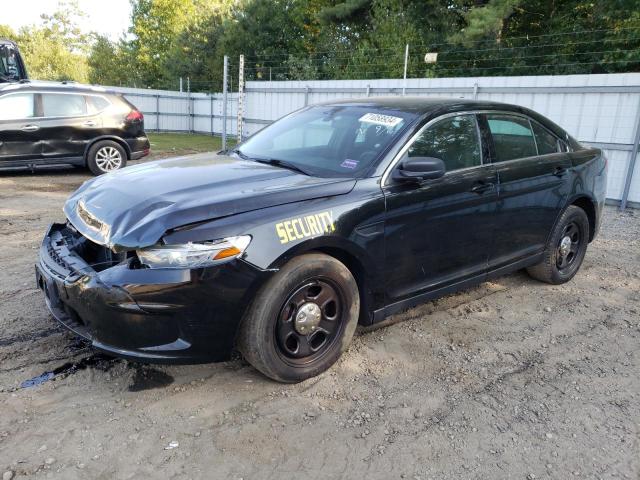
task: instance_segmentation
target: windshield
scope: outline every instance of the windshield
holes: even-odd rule
[[[379,160],[382,154],[398,137],[408,124],[416,118],[414,114],[392,110],[364,106],[332,105],[312,107],[293,114],[278,121],[257,133],[234,151],[240,156],[259,161],[269,161],[274,164],[295,169],[315,176],[332,177],[360,177]]]
[[[11,46],[7,45],[0,45],[0,82],[17,81],[21,79],[20,68],[18,64],[16,51]]]

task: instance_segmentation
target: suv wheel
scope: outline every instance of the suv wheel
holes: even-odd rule
[[[585,211],[576,206],[569,206],[561,216],[554,228],[544,252],[544,260],[540,263],[527,269],[528,274],[538,280],[552,284],[559,284],[564,283],[572,279],[580,268],[586,252],[589,238],[589,221]]]
[[[99,175],[120,169],[126,166],[127,157],[126,152],[121,145],[113,141],[107,140],[100,141],[92,145],[87,154],[87,164],[89,168],[94,175]]]
[[[252,365],[268,377],[281,382],[295,383],[319,374],[331,367],[348,347],[357,325],[360,305],[357,283],[349,270],[338,260],[327,255],[313,253],[296,257],[288,263],[263,286],[253,301],[242,323],[238,343],[239,350]]]

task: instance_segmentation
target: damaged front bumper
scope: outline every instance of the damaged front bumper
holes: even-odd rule
[[[238,328],[246,307],[257,290],[271,274],[239,259],[218,266],[194,270],[156,269],[140,268],[134,258],[128,258],[123,253],[119,256],[81,236],[73,227],[62,224],[53,224],[45,234],[36,268],[36,279],[38,286],[44,293],[47,306],[54,317],[71,331],[92,342],[94,347],[113,355],[141,361],[195,363],[228,359],[233,349]]]

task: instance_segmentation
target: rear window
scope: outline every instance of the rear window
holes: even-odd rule
[[[558,139],[552,134],[543,127],[535,122],[531,122],[535,136],[536,141],[538,149],[538,154],[541,155],[549,154],[558,152]]]
[[[106,109],[110,105],[109,101],[102,97],[92,96],[86,96],[86,100],[89,112],[90,113],[97,113],[102,111]]]
[[[24,119],[34,117],[34,95],[29,93],[25,93],[23,94],[13,94],[2,97],[0,97],[0,120]]]
[[[44,117],[64,117],[81,116],[87,114],[87,108],[84,95],[68,94],[50,94],[46,93],[42,95],[42,105]]]
[[[529,157],[537,155],[537,149],[532,130],[527,119],[519,117],[507,115],[487,115],[487,120],[493,141],[495,153],[495,161],[500,162],[521,158]]]

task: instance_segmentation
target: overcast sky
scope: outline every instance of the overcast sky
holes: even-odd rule
[[[78,0],[78,5],[88,16],[86,24],[81,27],[86,31],[96,31],[107,36],[113,40],[117,40],[123,32],[128,29],[130,18],[130,7],[129,0]],[[57,0],[20,0],[10,2],[11,6],[5,5],[0,16],[0,23],[10,25],[15,31],[22,26],[41,23],[40,13],[52,14],[56,9],[58,4]]]

